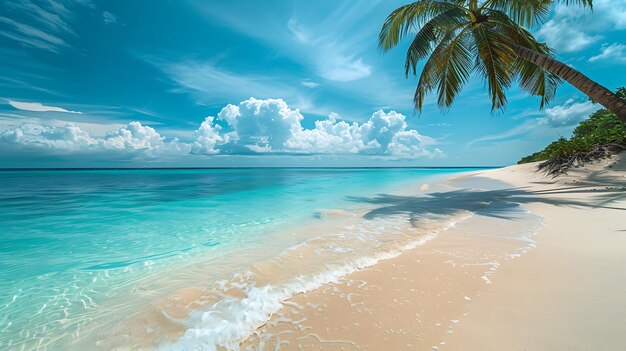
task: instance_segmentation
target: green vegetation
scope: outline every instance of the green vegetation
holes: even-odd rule
[[[582,121],[575,129],[571,138],[567,139],[562,137],[550,144],[543,150],[523,158],[518,163],[518,164],[556,159],[567,159],[578,153],[588,153],[598,149],[600,147],[615,144],[626,145],[626,125],[612,113],[605,109],[601,109],[591,115],[589,119]],[[621,87],[617,90],[617,94],[624,99],[626,96],[626,88]]]
[[[543,150],[523,158],[518,162],[519,164],[559,158],[567,158],[579,152],[589,152],[595,149],[598,145],[617,144],[626,144],[626,126],[612,113],[603,109],[592,114],[590,118],[580,123],[573,133],[572,137],[568,139],[562,137],[550,144]]]
[[[437,92],[439,105],[442,109],[449,108],[467,81],[473,75],[483,78],[487,85],[492,104],[492,110],[505,108],[507,104],[506,92],[516,80],[522,89],[531,95],[540,97],[540,109],[554,97],[555,91],[561,80],[565,80],[615,114],[622,122],[626,124],[626,101],[573,68],[557,60],[552,51],[545,43],[538,41],[526,27],[536,27],[545,21],[552,5],[558,3],[591,9],[593,0],[420,0],[397,8],[386,18],[379,35],[379,45],[384,52],[398,45],[404,37],[414,36],[406,54],[405,75],[417,75],[417,64],[422,60],[426,61],[420,75],[414,97],[415,108],[421,110],[425,96],[432,92]]]

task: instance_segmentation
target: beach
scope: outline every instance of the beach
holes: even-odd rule
[[[0,161],[0,351],[409,351],[549,351],[626,350],[626,30],[626,0],[528,1],[481,0],[393,1],[198,1],[2,0],[0,25]]]
[[[626,341],[621,328],[626,325],[624,233],[626,170],[624,159],[615,157],[553,178],[536,171],[536,164],[490,169],[331,169],[104,171],[3,173],[4,180],[20,195],[34,178],[38,182],[30,197],[16,197],[6,192],[6,230],[16,238],[4,243],[6,291],[2,295],[3,316],[0,343],[7,349],[273,350],[553,350],[618,350]],[[36,222],[22,212],[29,207],[46,221]],[[47,266],[35,265],[41,255],[54,257]],[[49,199],[46,207],[39,200],[45,195]]]
[[[285,302],[285,306],[241,346],[245,349],[268,348],[318,350],[382,349],[439,350],[620,350],[626,342],[623,327],[626,323],[626,306],[623,299],[626,294],[626,256],[622,253],[626,245],[624,211],[626,204],[626,169],[624,159],[618,157],[570,171],[568,175],[552,178],[536,171],[536,163],[473,173],[451,179],[452,183],[488,178],[511,184],[484,199],[504,198],[522,203],[523,208],[542,218],[540,227],[531,230],[522,245],[517,238],[493,235],[508,229],[507,211],[500,211],[498,217],[475,216],[439,233],[437,237],[398,256],[346,276],[316,290],[300,294]]]
[[[623,156],[571,171],[557,180],[546,179],[533,171],[532,165],[520,166],[489,172],[487,176],[504,180],[515,186],[530,186],[538,191],[549,191],[552,199],[567,199],[583,203],[583,206],[567,205],[556,206],[548,201],[529,203],[528,208],[544,218],[545,226],[537,235],[538,247],[514,264],[503,267],[493,285],[480,300],[468,307],[469,321],[449,339],[449,349],[512,350],[621,350],[626,343],[626,336],[623,331],[626,324],[626,305],[623,300],[626,293],[626,256],[623,251],[626,246],[626,218],[623,213],[626,206],[626,164]]]
[[[469,169],[438,168],[380,169],[286,168],[252,169],[22,170],[0,172],[3,191],[0,195],[0,226],[4,229],[0,247],[0,349],[99,350],[122,349],[190,349],[233,348],[283,306],[283,301],[303,291],[312,291],[345,275],[398,255],[408,247],[419,245],[443,229],[460,214],[445,211],[440,202],[431,204],[441,212],[434,218],[413,218],[407,213],[390,213],[364,218],[378,206],[370,201],[380,194],[392,195],[409,191],[415,195],[422,194],[421,185],[461,174]],[[425,221],[424,225],[412,226],[412,220]]]

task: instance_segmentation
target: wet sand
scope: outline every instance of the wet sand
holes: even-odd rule
[[[324,220],[302,230],[333,233],[307,240],[305,244],[292,247],[277,257],[256,263],[248,272],[212,286],[192,285],[149,303],[147,308],[104,331],[94,331],[94,335],[74,344],[73,348],[126,349],[128,344],[140,349],[206,350],[211,349],[280,350],[601,350],[620,350],[626,341],[622,326],[626,325],[626,254],[626,216],[626,168],[623,161],[611,160],[580,169],[556,180],[534,172],[535,165],[516,166],[502,169],[469,173],[439,182],[412,185],[399,194],[385,194],[362,200],[364,213],[329,209],[319,213]],[[335,228],[345,228],[345,233],[335,233]],[[241,343],[238,335],[249,335]],[[202,266],[195,270],[220,268]]]
[[[315,290],[298,295],[285,302],[283,308],[241,345],[242,349],[321,350],[386,349],[403,350],[621,350],[626,343],[626,299],[626,169],[624,160],[612,160],[575,170],[557,180],[534,172],[535,165],[516,166],[498,170],[475,173],[452,181],[472,185],[483,177],[504,181],[512,186],[479,194],[450,192],[442,198],[452,206],[462,208],[464,203],[477,201],[472,196],[484,196],[485,210],[478,210],[476,215],[439,234],[436,238],[395,258],[382,261],[372,267],[353,273]],[[532,225],[512,217],[508,204],[517,204],[543,218],[543,225],[524,233],[519,230]],[[433,191],[445,192],[440,185]]]

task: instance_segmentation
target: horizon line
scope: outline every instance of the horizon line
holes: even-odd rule
[[[355,166],[339,166],[335,167],[287,166],[281,167],[263,166],[259,167],[249,166],[244,167],[27,167],[21,168],[17,167],[5,168],[0,168],[0,171],[70,171],[74,170],[78,171],[83,170],[209,170],[242,169],[460,169],[483,168],[492,169],[505,167],[507,166],[392,166],[388,167],[382,166],[365,166],[361,167]]]

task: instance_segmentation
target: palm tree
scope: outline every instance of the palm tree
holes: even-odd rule
[[[410,74],[417,75],[417,63],[423,59],[427,59],[420,75],[414,97],[415,107],[421,111],[425,96],[436,88],[438,96],[438,105],[444,109],[451,106],[455,98],[471,75],[476,73],[486,80],[493,110],[504,108],[507,104],[506,91],[516,79],[522,89],[532,95],[540,97],[540,109],[554,97],[557,86],[564,80],[568,82],[595,101],[614,113],[626,124],[626,102],[612,92],[575,69],[555,59],[552,50],[544,43],[539,42],[524,26],[536,26],[545,19],[553,2],[558,2],[592,8],[592,0],[476,0],[449,0],[445,1],[421,0],[403,6],[393,11],[387,18],[379,34],[379,45],[385,52],[398,45],[402,38],[408,36],[413,28],[418,29],[407,52],[405,67],[407,78]]]

